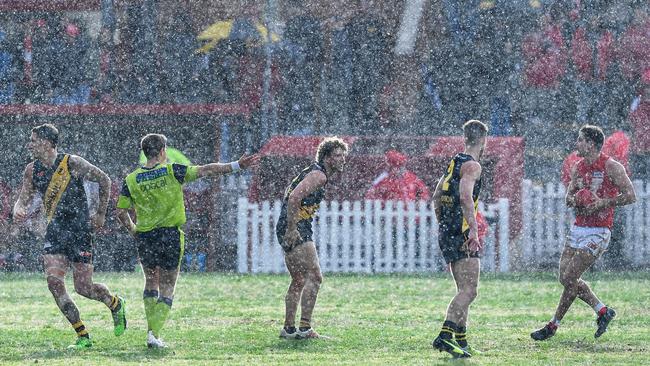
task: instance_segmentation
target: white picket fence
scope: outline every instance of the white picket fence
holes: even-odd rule
[[[573,211],[565,205],[565,187],[560,183],[548,183],[543,186],[535,186],[529,181],[523,181],[523,230],[520,243],[522,255],[521,261],[531,268],[556,266],[565,243],[567,233],[575,218]],[[645,184],[641,181],[633,181],[637,197],[637,203],[617,209],[617,214],[621,220],[615,223],[623,226],[622,251],[625,261],[633,267],[650,267],[650,235],[648,231],[650,227],[650,183]]]
[[[314,223],[314,238],[317,245],[322,270],[328,272],[359,272],[366,273],[439,271],[445,269],[437,241],[437,225],[433,211],[425,202],[414,203],[370,201],[351,202],[324,202]],[[512,268],[523,270],[533,270],[555,268],[565,243],[567,233],[574,220],[574,213],[564,203],[565,189],[561,183],[549,183],[538,187],[525,179],[522,189],[522,231],[515,241],[509,241],[510,223],[508,199],[480,208],[490,225],[481,268],[486,271],[508,271]],[[237,270],[242,273],[278,273],[286,271],[282,251],[275,236],[275,227],[280,211],[280,202],[251,203],[240,197],[237,207]],[[650,268],[650,183],[634,181],[637,203],[619,209],[617,213],[622,230],[622,256],[630,268]]]
[[[635,204],[625,208],[625,246],[624,252],[627,256],[628,260],[635,266],[640,267],[650,267],[650,234],[648,231],[650,228],[650,182],[645,184],[641,181],[635,181],[634,183],[637,196],[637,201]]]
[[[433,209],[425,202],[360,201],[333,202],[322,202],[318,215],[313,224],[314,240],[317,245],[321,268],[324,272],[355,272],[364,273],[441,271],[445,267],[438,246],[438,228]],[[277,241],[274,228],[280,213],[281,201],[254,203],[240,197],[238,204],[238,228],[237,233],[238,269],[239,273],[275,273],[286,272],[282,250]],[[508,200],[502,199],[497,204],[480,207],[490,226],[485,242],[485,250],[482,268],[488,271],[509,271],[509,227]]]

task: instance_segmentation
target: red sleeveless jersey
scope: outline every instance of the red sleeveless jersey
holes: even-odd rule
[[[587,163],[584,159],[579,160],[576,166],[577,180],[577,189],[588,188],[600,199],[607,198],[612,198],[618,195],[619,191],[610,178],[606,173],[605,166],[610,157],[604,153],[600,153],[598,159],[592,164]],[[586,227],[606,227],[611,229],[613,224],[614,208],[608,207],[590,215],[584,215],[576,214],[575,226]]]

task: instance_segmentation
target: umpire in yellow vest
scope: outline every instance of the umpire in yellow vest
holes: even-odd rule
[[[148,327],[147,346],[151,348],[161,348],[166,346],[160,337],[160,332],[170,311],[184,245],[184,235],[181,228],[186,221],[182,185],[205,176],[214,176],[237,172],[259,164],[259,154],[244,155],[237,161],[229,163],[215,163],[199,166],[167,163],[166,136],[159,134],[147,134],[141,141],[141,147],[148,162],[125,177],[117,205],[117,214],[120,221],[136,239],[138,253],[145,278],[143,297]],[[128,209],[135,207],[136,223],[131,219]]]

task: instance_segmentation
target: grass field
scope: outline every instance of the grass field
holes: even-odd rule
[[[607,333],[597,340],[593,338],[595,328],[593,311],[581,302],[574,304],[555,337],[543,343],[536,343],[529,339],[530,331],[545,324],[551,316],[562,289],[551,274],[493,276],[483,275],[479,297],[472,307],[468,335],[469,339],[483,354],[470,360],[450,360],[447,355],[433,350],[429,344],[439,330],[446,306],[454,291],[451,276],[444,274],[413,276],[326,276],[315,312],[315,328],[322,334],[330,336],[329,340],[289,341],[278,339],[284,310],[284,291],[288,283],[288,276],[246,276],[215,274],[182,274],[178,284],[171,317],[162,335],[171,347],[163,351],[148,350],[145,345],[146,327],[141,299],[141,277],[136,274],[100,274],[95,278],[126,297],[129,322],[127,333],[118,339],[113,336],[109,313],[104,305],[73,295],[94,340],[94,347],[79,353],[65,351],[66,346],[75,340],[74,332],[54,304],[41,275],[0,275],[0,364],[89,365],[107,365],[161,363],[167,365],[284,365],[298,363],[302,365],[420,365],[443,364],[492,365],[638,365],[650,363],[650,273],[606,273],[590,274],[587,278],[600,297],[617,309],[618,315]]]

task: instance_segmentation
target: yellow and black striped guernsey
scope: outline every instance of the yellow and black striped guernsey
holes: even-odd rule
[[[297,226],[298,231],[301,235],[303,242],[312,241],[312,222],[319,208],[320,203],[324,197],[325,193],[325,188],[323,186],[302,199],[298,213],[299,219]],[[280,244],[287,250],[283,243],[283,238],[286,231],[287,223],[287,217],[288,201],[289,197],[293,191],[304,179],[307,175],[313,171],[321,171],[325,174],[325,168],[319,165],[316,161],[309,166],[301,171],[299,175],[295,177],[285,191],[284,197],[278,222],[276,226],[276,233]]]
[[[51,167],[44,166],[39,160],[35,160],[33,166],[33,174],[32,179],[34,188],[43,195],[43,201],[47,218],[48,226],[53,223],[68,225],[72,224],[85,226],[89,225],[89,213],[87,199],[82,178],[71,176],[69,165],[70,154],[59,153],[54,163]]]
[[[463,216],[460,200],[460,173],[462,165],[467,162],[474,160],[472,156],[464,153],[459,153],[452,159],[447,168],[442,185],[440,226],[439,232],[441,237],[459,237],[466,233],[469,228],[467,223]],[[481,188],[481,178],[475,182],[472,197],[474,204],[474,214],[476,215],[478,203],[478,199]]]

